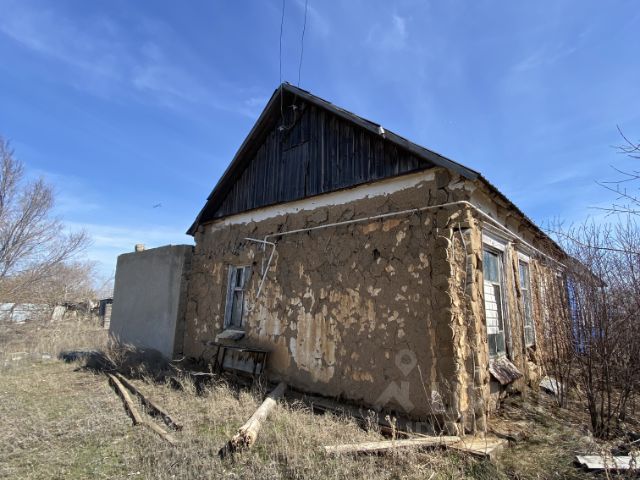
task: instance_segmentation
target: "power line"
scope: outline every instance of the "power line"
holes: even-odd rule
[[[303,59],[304,47],[304,39],[306,28],[308,8],[308,0],[305,0],[305,4],[304,19],[302,34],[301,39],[301,45],[299,65],[297,86],[300,87],[301,72]]]
[[[282,47],[283,29],[285,13],[285,6],[286,0],[282,0],[282,9],[280,30],[279,47],[279,77],[280,99],[280,104],[281,116],[284,124],[283,103],[282,80]]]

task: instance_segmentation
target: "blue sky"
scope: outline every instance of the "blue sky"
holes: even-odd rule
[[[282,0],[192,0],[185,2],[150,0],[0,0],[0,134],[9,139],[32,176],[42,175],[55,184],[58,194],[57,210],[72,228],[84,228],[94,237],[88,256],[100,262],[101,272],[111,273],[118,253],[132,250],[134,242],[155,246],[192,241],[184,233],[279,82],[279,42]],[[637,1],[552,1],[540,2],[456,1],[310,0],[300,86],[481,172],[539,224],[553,218],[575,221],[598,212],[590,208],[612,200],[594,181],[615,177],[608,165],[624,168],[631,165],[611,147],[620,143],[616,124],[634,139],[640,137],[640,9]],[[283,79],[296,84],[305,0],[286,0],[283,42]]]

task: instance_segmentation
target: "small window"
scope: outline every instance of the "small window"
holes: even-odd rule
[[[245,311],[245,292],[248,282],[251,270],[249,266],[229,266],[227,297],[225,312],[225,320],[224,324],[225,328],[235,328],[239,329],[243,327],[243,318]]]
[[[528,263],[521,260],[519,262],[519,268],[520,288],[522,297],[524,318],[524,337],[526,346],[533,346],[535,343],[535,337],[534,324],[532,314],[530,280],[530,272]]]
[[[484,299],[487,333],[490,357],[495,357],[506,354],[504,323],[503,293],[504,289],[502,270],[502,253],[488,249],[485,249],[483,253]]]

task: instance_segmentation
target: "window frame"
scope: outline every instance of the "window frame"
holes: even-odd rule
[[[251,276],[251,265],[229,265],[228,272],[226,301],[225,306],[224,325],[223,330],[243,330],[245,326],[244,322],[246,310],[245,305],[247,287]],[[239,297],[240,304],[240,312],[238,322],[234,324],[234,315],[236,300]],[[237,281],[239,269],[242,271],[239,286]],[[238,293],[241,295],[236,295]]]
[[[507,323],[508,323],[505,294],[506,287],[504,267],[505,255],[505,246],[495,241],[487,242],[486,239],[483,243],[483,305],[485,316],[485,324],[487,339],[488,350],[490,359],[495,359],[507,356],[508,345],[507,344]],[[498,332],[495,334],[490,334],[489,330],[487,310],[487,282],[495,289],[497,286],[499,293],[499,302],[496,301],[498,318]],[[498,281],[490,281],[486,279],[485,270],[485,253],[495,255],[498,263],[497,267]],[[492,351],[490,335],[499,335],[502,334],[502,349],[498,350],[498,341],[495,342],[495,352]]]
[[[523,340],[525,347],[533,347],[537,344],[535,322],[533,316],[533,305],[531,281],[531,269],[529,259],[521,254],[518,254],[518,280],[523,312]],[[526,268],[527,278],[526,277],[528,283],[525,287],[523,280],[523,276],[522,267]],[[528,340],[527,329],[530,329],[530,341]]]

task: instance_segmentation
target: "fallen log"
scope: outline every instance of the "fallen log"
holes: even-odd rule
[[[277,405],[277,400],[283,396],[287,386],[285,382],[280,382],[276,388],[269,393],[263,402],[246,423],[240,427],[237,433],[218,453],[223,458],[229,453],[233,453],[240,450],[250,448],[255,442],[263,423],[266,419],[271,411]]]
[[[153,401],[145,396],[137,387],[127,380],[124,376],[119,373],[115,373],[115,375],[121,383],[137,396],[150,414],[159,417],[170,427],[176,430],[180,430],[184,427],[182,425],[174,421],[168,413]]]
[[[397,449],[412,448],[419,448],[441,446],[446,446],[460,441],[460,437],[456,436],[435,436],[433,437],[425,437],[409,439],[392,440],[330,446],[324,446],[323,449],[326,455],[341,455],[376,454],[383,453]]]
[[[143,425],[156,433],[167,442],[173,446],[177,444],[177,441],[166,431],[154,423],[143,419],[126,389],[119,379],[111,373],[106,373],[109,380],[116,390],[116,391],[121,398],[129,415],[132,419],[134,426]]]

